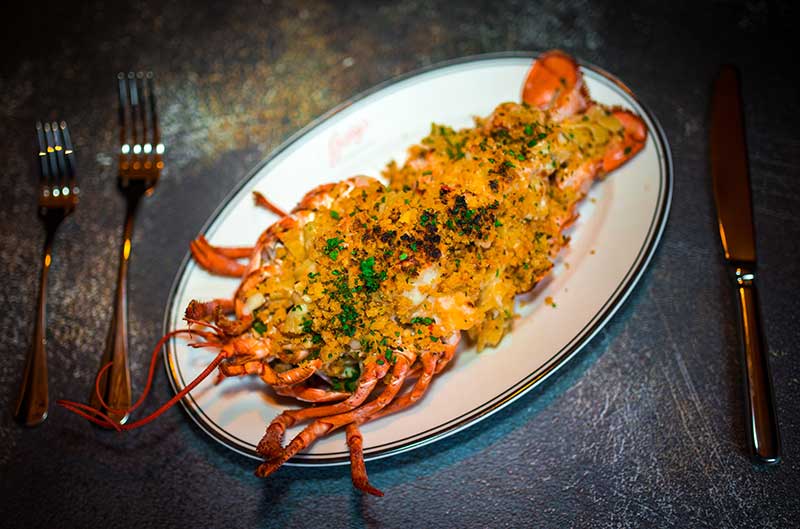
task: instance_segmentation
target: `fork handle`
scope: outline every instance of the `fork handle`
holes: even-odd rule
[[[123,235],[123,244],[120,255],[115,298],[112,317],[100,369],[109,363],[113,363],[97,384],[102,397],[109,408],[105,408],[101,403],[93,384],[90,399],[91,406],[102,411],[120,424],[124,424],[128,418],[128,413],[113,410],[125,410],[131,406],[131,384],[128,358],[127,299],[127,277],[128,265],[131,253],[131,243],[135,216],[139,199],[135,197],[128,199]]]
[[[49,399],[46,348],[46,315],[47,281],[48,273],[51,262],[51,249],[57,225],[47,229],[44,247],[38,297],[37,314],[34,326],[33,340],[27,354],[25,368],[15,411],[15,417],[18,421],[27,426],[36,426],[47,418]]]
[[[746,417],[748,422],[746,427],[754,461],[758,463],[770,465],[779,463],[781,458],[778,422],[774,402],[768,359],[768,353],[763,336],[758,297],[756,289],[754,269],[743,266],[736,266],[734,272],[737,289],[740,329],[744,356]]]

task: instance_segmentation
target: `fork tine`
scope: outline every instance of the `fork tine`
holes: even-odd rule
[[[133,133],[132,129],[134,125],[131,117],[129,89],[127,75],[121,71],[118,75],[118,85],[120,133],[119,170],[119,176],[123,185],[127,183],[127,178],[131,164],[131,159],[132,139]]]
[[[139,89],[140,116],[142,124],[142,138],[141,155],[143,168],[147,170],[152,169],[152,127],[150,123],[151,117],[149,102],[148,86],[143,74],[141,71],[137,73],[137,81]]]
[[[121,154],[127,154],[129,148],[128,111],[127,113],[128,103],[128,89],[125,74],[121,72],[117,74],[118,82],[119,119],[120,139]]]
[[[148,88],[150,110],[154,132],[154,138],[156,141],[160,141],[160,130],[158,126],[158,117],[155,92],[154,87],[154,76],[153,72],[147,72],[146,77]]]
[[[148,139],[149,124],[148,121],[148,110],[147,106],[148,100],[144,77],[144,73],[140,71],[136,75],[137,90],[139,97],[139,105],[140,119],[142,123],[142,144],[146,143]]]
[[[35,126],[39,151],[40,173],[39,171],[40,179],[40,184],[43,186],[49,186],[50,180],[50,174],[49,163],[47,157],[47,148],[42,123],[38,121]],[[47,192],[49,195],[49,190]]]
[[[139,120],[141,124],[141,131],[139,153],[140,151],[140,160],[143,160],[142,166],[149,169],[149,158],[145,149],[149,142],[150,128],[148,120],[147,96],[144,78],[144,75],[141,71],[136,73],[136,79],[139,108]]]
[[[66,165],[64,155],[63,139],[61,135],[61,131],[58,123],[54,121],[51,124],[51,130],[53,131],[55,156],[58,170],[58,183],[61,187],[62,194],[69,194],[69,185]]]
[[[61,121],[60,126],[64,149],[64,160],[66,169],[65,173],[66,177],[69,181],[68,185],[74,189],[71,190],[75,193],[78,192],[76,184],[77,177],[76,175],[74,159],[74,151],[68,126],[65,121]]]
[[[130,110],[133,136],[132,137],[132,152],[136,155],[140,154],[141,146],[141,133],[143,125],[140,120],[139,92],[136,79],[136,76],[134,72],[128,72],[128,79],[130,102]]]
[[[152,117],[150,101],[150,95],[149,84],[143,73],[141,71],[136,75],[141,79],[140,90],[141,110],[142,120],[144,124],[143,131],[143,154],[146,155],[149,163],[153,139]]]
[[[147,72],[145,77],[147,86],[147,91],[149,98],[149,109],[151,125],[152,147],[156,160],[156,166],[159,170],[161,166],[160,159],[164,149],[161,143],[161,134],[156,102],[156,97],[154,87],[154,76],[153,72]]]
[[[163,167],[162,155],[165,149],[162,143],[155,98],[153,72],[132,71],[118,74],[120,108],[119,112],[121,149],[119,171],[120,185],[126,188],[130,180],[144,181],[146,186],[152,187],[158,180],[160,171]]]
[[[51,179],[51,194],[56,197],[60,195],[61,185],[56,157],[55,142],[54,133],[49,122],[44,123],[44,132],[47,145],[46,150]]]

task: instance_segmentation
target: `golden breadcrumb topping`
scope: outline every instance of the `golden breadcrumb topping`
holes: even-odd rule
[[[585,113],[559,122],[551,121],[547,113],[520,103],[503,103],[486,119],[477,119],[474,127],[458,130],[434,124],[429,135],[411,149],[402,168],[392,161],[383,173],[387,184],[370,177],[357,177],[312,191],[275,231],[278,242],[269,249],[273,272],[250,295],[262,295],[265,301],[255,312],[257,320],[252,330],[285,351],[307,351],[323,360],[322,373],[334,379],[334,386],[351,384],[358,378],[360,361],[375,354],[379,361],[392,362],[399,349],[442,351],[452,337],[465,330],[480,349],[497,344],[513,323],[515,295],[531,290],[552,267],[551,259],[566,242],[561,230],[574,218],[573,207],[583,197],[608,142],[622,134],[621,124],[603,106],[595,105]]]

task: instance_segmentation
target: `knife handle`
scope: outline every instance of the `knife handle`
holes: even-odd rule
[[[763,336],[758,297],[756,290],[754,269],[739,265],[734,270],[740,319],[740,329],[744,354],[745,380],[745,397],[748,423],[747,428],[753,459],[758,463],[772,465],[780,462],[780,439],[769,368],[768,353]]]

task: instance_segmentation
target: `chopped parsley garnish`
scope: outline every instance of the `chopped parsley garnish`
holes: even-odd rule
[[[420,225],[424,227],[427,226],[436,226],[437,219],[438,213],[433,211],[425,210],[420,217]]]
[[[255,320],[252,326],[255,331],[259,334],[263,334],[267,329],[266,325],[261,321],[259,320]]]
[[[343,244],[345,240],[335,237],[333,238],[327,239],[325,248],[324,253],[333,260],[337,259],[340,250],[344,249]]]
[[[405,260],[408,258],[408,254],[404,252],[402,253],[401,253],[399,257],[400,261],[404,261]]]
[[[454,141],[452,137],[456,135],[455,131],[449,127],[432,124],[431,129],[431,135],[437,135],[437,134],[443,138],[447,144],[446,153],[451,160],[458,160],[464,157],[465,154],[463,150],[465,143],[466,145],[467,137],[460,141]],[[423,143],[427,143],[424,140]]]
[[[540,133],[537,137],[529,141],[527,144],[528,147],[534,147],[538,142],[539,141],[546,138],[548,134],[542,133]]]
[[[364,288],[369,292],[374,292],[378,290],[381,282],[387,278],[387,271],[376,272],[374,268],[375,262],[375,258],[371,256],[360,262],[360,277],[363,283]]]
[[[356,325],[358,318],[358,313],[352,305],[346,304],[342,304],[342,312],[337,317],[341,324],[341,327],[344,334],[350,337],[354,336],[356,329],[355,325]]]
[[[318,345],[323,343],[324,341],[322,337],[319,333],[313,331],[313,319],[304,319],[301,325],[304,334],[312,334],[311,338],[312,344]]]
[[[434,319],[430,317],[415,317],[410,320],[411,324],[417,324],[430,325],[434,323]]]

